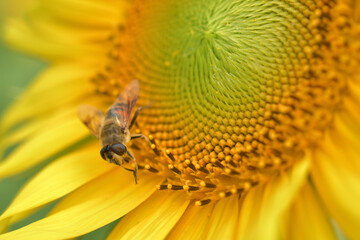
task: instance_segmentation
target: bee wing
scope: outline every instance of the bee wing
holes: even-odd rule
[[[99,138],[99,132],[101,125],[102,121],[104,117],[103,113],[98,109],[92,106],[88,105],[80,105],[78,108],[78,115],[80,119],[94,135],[98,138]]]
[[[131,114],[134,107],[136,103],[139,93],[140,88],[138,80],[133,80],[121,93],[116,100],[109,110],[112,114],[115,114],[117,118],[120,122],[121,127],[126,128],[128,128],[131,118]]]

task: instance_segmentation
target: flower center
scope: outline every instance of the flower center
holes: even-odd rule
[[[154,154],[150,151],[136,151],[137,148],[146,148],[146,144],[134,141],[133,147],[140,167],[168,177],[160,189],[187,190],[202,205],[214,199],[246,191],[253,186],[263,182],[289,168],[304,155],[304,150],[314,146],[328,126],[346,88],[347,82],[340,68],[351,62],[349,44],[343,35],[352,25],[346,21],[347,5],[341,2],[315,1],[300,0],[296,1],[275,0],[271,1],[206,0],[188,1],[167,0],[157,1],[140,0],[135,2],[129,13],[128,21],[111,38],[113,45],[106,68],[94,81],[100,93],[111,96],[111,101],[132,79],[139,79],[141,83],[139,105],[152,105],[139,116],[139,129],[150,137]]]

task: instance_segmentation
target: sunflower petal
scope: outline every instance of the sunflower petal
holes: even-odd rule
[[[69,43],[67,44],[59,42],[53,41],[40,33],[34,32],[33,30],[26,22],[19,19],[12,19],[7,21],[5,30],[4,35],[5,40],[11,45],[16,48],[28,53],[32,54],[37,55],[47,60],[57,62],[66,59],[66,60],[86,58],[94,60],[96,58],[104,58],[104,53],[103,48],[100,48],[96,45],[86,45],[80,46]]]
[[[95,28],[92,26],[87,27],[73,24],[68,22],[60,21],[57,17],[52,15],[51,12],[47,12],[42,9],[38,9],[28,14],[28,18],[33,21],[28,22],[33,30],[43,34],[53,41],[56,42],[60,42],[64,44],[71,44],[80,46],[81,44],[90,45],[104,44],[104,45],[109,43],[109,33],[113,30],[115,23],[113,23],[107,27]],[[106,51],[106,48],[103,48],[105,55]],[[70,35],[73,38],[69,38]]]
[[[6,221],[8,218],[9,222],[9,226],[10,226],[23,220],[34,214],[36,214],[36,212],[41,210],[42,208],[47,206],[41,206],[43,207],[39,207],[28,210],[14,215],[10,217],[3,220],[1,221]]]
[[[208,230],[206,239],[234,239],[236,233],[238,216],[239,209],[239,205],[238,196],[234,194],[234,196],[229,197],[219,200],[216,204],[211,215],[211,217],[207,227],[207,231]]]
[[[9,219],[5,219],[2,221],[0,221],[0,234],[2,234],[2,233],[7,231],[7,228],[9,224]]]
[[[88,68],[95,68],[98,64],[94,65],[90,65],[87,61],[86,63],[78,61],[70,61],[65,63],[51,65],[37,76],[37,77],[26,90],[25,96],[29,95],[36,96],[42,93],[49,91],[49,89],[54,89],[59,87],[65,84],[68,86],[75,83],[80,82],[83,84],[90,81],[89,78],[93,76],[94,70]]]
[[[45,129],[29,140],[24,143],[12,152],[4,161],[0,163],[0,178],[1,178],[15,174],[29,168],[45,159],[82,139],[90,133],[83,127],[78,119],[73,117],[48,129]]]
[[[4,231],[5,232],[9,231],[9,230],[12,226],[20,221],[24,220],[25,221],[30,220],[25,218],[27,218],[34,214],[34,215],[39,211],[41,211],[43,207],[37,207],[38,208],[35,208],[15,214],[9,217],[0,220],[0,226],[3,227]],[[44,206],[45,209],[47,207],[45,206]],[[0,234],[2,233],[0,230]]]
[[[313,154],[313,165],[311,175],[317,190],[329,212],[338,223],[347,236],[352,239],[360,239],[360,209],[358,205],[360,201],[360,187],[359,167],[358,160],[360,156],[360,151],[350,147],[355,145],[351,140],[357,141],[355,137],[344,137],[339,139],[347,139],[347,142],[339,142],[328,133],[320,146]],[[340,132],[338,128],[340,121],[338,118],[335,122],[335,131],[339,131],[334,135],[341,137],[341,134],[351,134],[352,131]],[[346,127],[346,124],[341,126]]]
[[[72,23],[75,26],[90,26],[93,28],[106,28],[113,27],[117,24],[121,23],[122,19],[121,15],[124,14],[125,7],[126,5],[126,1],[120,1],[117,3],[117,7],[114,8],[113,2],[103,1],[96,1],[80,0],[76,1],[66,0],[59,0],[56,5],[52,4],[48,1],[42,0],[41,3],[42,10],[48,11],[53,15]],[[90,19],[89,16],[93,16]]]
[[[24,140],[28,139],[33,136],[37,133],[42,131],[45,129],[49,129],[56,125],[69,119],[69,117],[74,117],[75,115],[76,109],[72,108],[68,109],[64,108],[57,111],[51,116],[43,118],[39,118],[29,121],[13,130],[2,135],[2,139],[0,141],[0,150],[4,151],[8,147],[24,141]]]
[[[27,15],[27,21],[22,21],[18,19],[13,19],[6,24],[5,37],[9,43],[22,50],[30,53],[35,54],[52,61],[60,61],[66,59],[80,59],[93,60],[105,57],[107,40],[118,24],[124,21],[124,17],[127,6],[126,1],[119,2],[116,9],[111,3],[95,1],[77,1],[59,0],[55,5],[45,1],[40,1]]]
[[[329,131],[330,136],[324,142],[325,144],[324,149],[328,148],[327,151],[332,152],[334,149],[336,155],[339,150],[342,152],[343,158],[347,160],[341,162],[347,165],[346,167],[350,169],[355,173],[360,173],[360,163],[359,159],[360,153],[360,143],[359,139],[360,133],[360,128],[358,129],[345,120],[349,120],[346,117],[339,114],[339,116],[334,119],[334,125],[337,129],[334,131]]]
[[[170,231],[183,214],[189,202],[182,192],[157,192],[155,194],[142,204],[124,217],[109,236],[108,240],[113,239],[163,239]]]
[[[52,163],[31,180],[20,192],[16,197],[12,203],[0,218],[0,220],[18,213],[38,207],[66,195],[76,189],[113,168],[100,160],[98,156],[98,148],[92,144],[92,145],[71,154],[67,155]]]
[[[313,240],[320,239],[331,239],[335,240],[336,236],[334,230],[331,225],[330,219],[316,195],[314,194],[313,190],[310,185],[311,184],[306,184],[300,192],[293,203],[288,213],[289,215],[287,220],[285,223],[285,235],[284,239],[300,239],[298,240],[305,239]]]
[[[117,167],[116,169],[100,177],[71,194],[60,203],[59,211],[45,218],[14,231],[0,235],[0,240],[7,239],[35,239],[39,240],[46,239],[67,239],[85,234],[101,227],[121,217],[136,207],[150,196],[156,190],[155,186],[160,183],[161,179],[157,176],[146,174],[139,176],[139,184],[135,184],[132,175]]]
[[[207,230],[207,226],[211,216],[211,214],[215,205],[214,204],[210,204],[203,206],[199,207],[194,204],[190,204],[188,208],[184,214],[179,221],[172,230],[167,237],[167,239],[204,239]]]
[[[240,210],[238,239],[279,239],[281,219],[286,211],[289,207],[306,178],[308,173],[309,161],[307,157],[294,166],[289,172],[269,182],[265,186],[260,186],[250,191],[245,197]]]
[[[1,122],[1,131],[8,129],[20,122],[32,117],[38,117],[46,112],[54,111],[56,109],[67,104],[72,103],[78,99],[87,95],[93,90],[89,80],[92,75],[93,77],[93,72],[87,68],[85,68],[80,64],[78,64],[74,71],[74,65],[64,65],[66,64],[52,67],[42,73],[24,94],[8,109]]]
[[[22,126],[8,134],[4,134],[0,140],[0,156],[4,155],[3,154],[3,151],[9,147],[21,141],[26,139],[30,136],[35,132],[43,127],[45,122],[45,118],[41,120],[33,121],[28,123],[24,126]]]

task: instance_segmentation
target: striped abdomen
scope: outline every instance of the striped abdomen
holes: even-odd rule
[[[116,119],[112,118],[106,118],[103,123],[100,132],[100,137],[101,145],[103,146],[112,145],[117,143],[121,143],[126,144],[130,139],[130,135],[129,130],[125,128],[121,128]]]

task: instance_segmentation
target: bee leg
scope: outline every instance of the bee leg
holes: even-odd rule
[[[133,174],[135,178],[135,182],[137,185],[137,179],[136,175],[135,170],[123,167],[125,170],[133,172]]]
[[[144,138],[146,140],[150,148],[151,149],[152,149],[155,154],[159,156],[160,154],[160,152],[154,143],[153,146],[150,141],[145,135],[141,134],[136,134],[131,136],[131,140],[134,139],[143,137],[141,138]]]
[[[135,167],[135,168],[133,171],[132,169],[134,177],[135,178],[135,182],[137,185],[137,172],[138,168],[137,163],[135,159],[129,151],[127,151],[127,153],[131,158],[133,160]]]
[[[139,112],[144,108],[141,107],[137,108],[137,109],[131,121],[129,127],[129,131],[131,129],[134,124],[139,113]]]
[[[151,143],[147,137],[143,134],[136,134],[131,136],[131,140],[139,138],[144,138],[147,142],[150,148],[151,148]]]
[[[132,126],[133,126],[140,111],[147,108],[151,105],[151,103],[147,105],[142,107],[137,108],[137,109],[131,121],[129,126],[129,130],[130,130]]]

